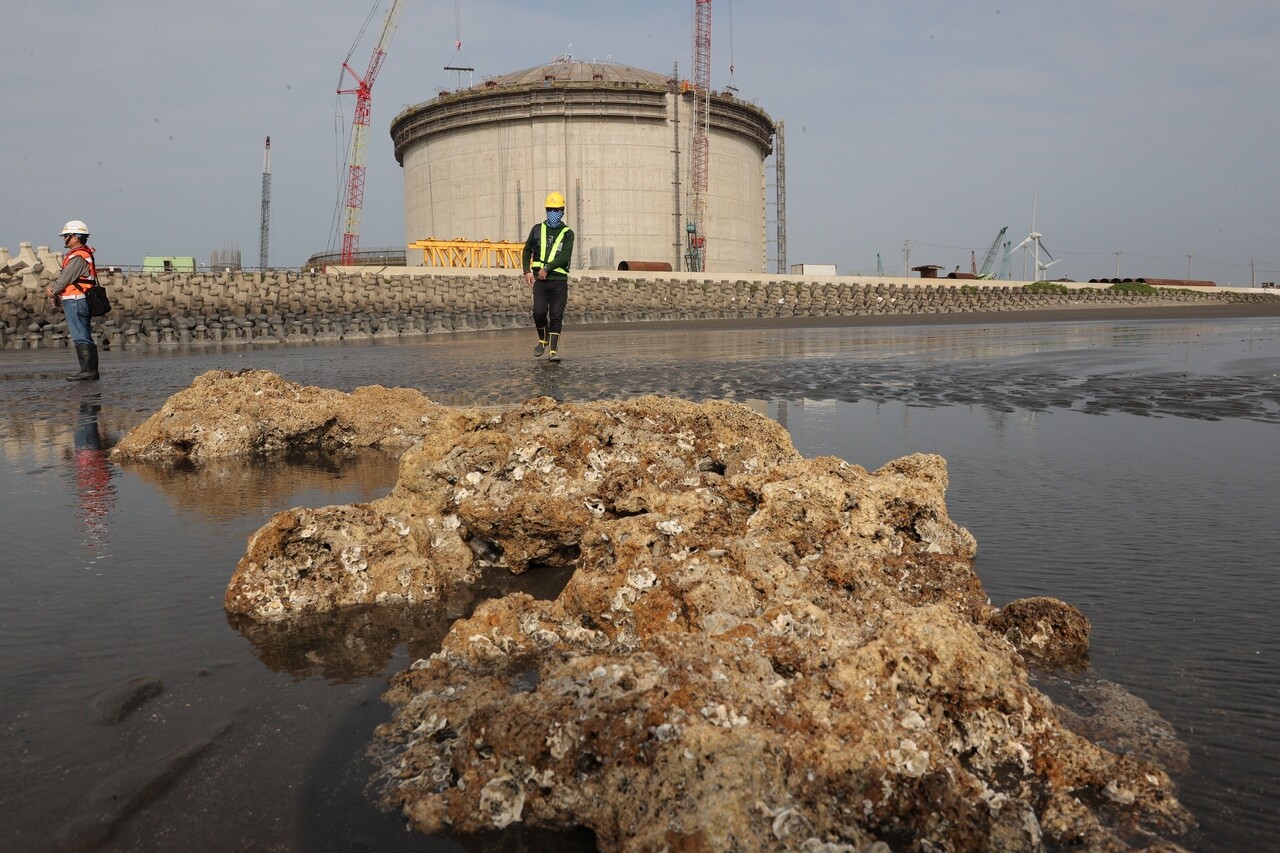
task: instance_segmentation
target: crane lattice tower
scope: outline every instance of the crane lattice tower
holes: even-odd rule
[[[342,69],[355,80],[356,89],[338,89],[338,94],[355,94],[356,106],[352,125],[351,146],[348,161],[348,175],[341,262],[344,266],[354,264],[358,253],[360,226],[366,175],[367,141],[372,104],[372,91],[375,80],[384,61],[404,4],[404,0],[394,0],[387,14],[380,38],[372,54],[363,78],[345,61]]]
[[[259,269],[266,269],[268,265],[269,243],[270,213],[271,176],[270,167],[270,136],[265,140],[264,158],[262,178],[261,205],[260,240]]]
[[[705,271],[705,252],[708,178],[709,170],[709,132],[710,114],[711,0],[695,0],[693,143],[691,152],[692,212],[692,219],[688,226],[689,242],[687,265],[689,271]]]

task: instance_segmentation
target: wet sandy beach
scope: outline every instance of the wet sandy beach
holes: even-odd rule
[[[912,451],[941,452],[950,467],[949,512],[979,539],[979,575],[996,604],[1030,594],[1054,595],[1082,607],[1094,624],[1094,672],[1138,694],[1167,719],[1190,749],[1191,770],[1178,784],[1203,828],[1190,850],[1263,849],[1280,831],[1272,806],[1280,781],[1270,756],[1279,733],[1274,553],[1280,552],[1280,466],[1273,451],[1280,410],[1280,305],[1240,304],[959,314],[566,326],[564,362],[534,360],[531,330],[443,334],[388,342],[191,346],[103,353],[103,381],[70,386],[60,378],[75,360],[66,349],[0,352],[1,514],[6,521],[0,616],[0,760],[14,770],[0,786],[3,849],[46,849],[57,832],[101,818],[110,783],[186,746],[208,743],[170,782],[109,827],[112,849],[505,849],[563,849],[563,839],[535,835],[455,840],[408,837],[395,816],[380,815],[364,796],[369,732],[388,715],[378,698],[388,675],[430,651],[448,621],[468,611],[474,601],[449,602],[440,612],[381,621],[357,616],[307,632],[267,632],[226,618],[220,598],[248,536],[280,508],[373,499],[395,481],[394,459],[324,460],[169,472],[107,465],[109,504],[90,526],[79,519],[84,486],[77,471],[77,417],[91,411],[105,447],[208,369],[264,368],[301,383],[349,390],[362,384],[415,387],[442,403],[505,405],[539,394],[576,401],[653,393],[739,400],[783,422],[804,455],[833,454],[870,468]],[[164,691],[116,725],[95,723],[91,704],[104,690],[136,677],[158,677]]]

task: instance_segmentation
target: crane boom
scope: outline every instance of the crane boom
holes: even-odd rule
[[[692,219],[686,227],[689,237],[687,264],[689,271],[704,271],[706,252],[706,216],[709,163],[710,66],[711,44],[711,0],[695,0],[693,123],[693,141],[691,155],[691,179],[693,190]]]
[[[342,66],[345,74],[350,74],[355,83],[355,88],[338,90],[338,94],[355,94],[356,104],[352,125],[351,144],[348,162],[348,174],[341,264],[348,265],[355,263],[358,252],[360,225],[365,184],[367,153],[366,148],[371,109],[371,101],[373,85],[384,61],[404,5],[404,0],[393,0],[386,16],[380,38],[372,53],[363,78],[345,61]]]
[[[997,280],[1007,280],[1009,276],[1009,269],[1011,249],[1011,241],[1006,241],[1004,244],[999,270],[996,276]]]
[[[1000,247],[1000,242],[1008,229],[1008,225],[1001,228],[986,254],[981,266],[976,271],[977,278],[984,279],[991,278],[991,268],[997,253]]]

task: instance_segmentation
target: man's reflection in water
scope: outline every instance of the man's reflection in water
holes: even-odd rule
[[[98,416],[101,407],[98,403],[85,400],[80,403],[74,438],[74,458],[77,491],[79,499],[79,521],[85,533],[85,546],[95,547],[106,542],[107,514],[115,500],[115,488],[111,481],[113,474],[107,459],[108,444],[99,425]]]

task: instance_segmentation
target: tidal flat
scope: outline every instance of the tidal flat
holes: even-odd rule
[[[1090,317],[1077,320],[840,327],[798,325],[737,329],[711,324],[566,330],[564,362],[555,366],[531,358],[531,333],[483,332],[391,344],[194,348],[103,355],[104,379],[91,388],[67,387],[65,350],[0,353],[5,539],[1,717],[6,765],[18,769],[0,787],[9,816],[0,838],[7,849],[37,849],[56,835],[84,846],[108,836],[116,849],[327,849],[423,847],[396,816],[377,812],[363,790],[371,771],[363,750],[389,711],[378,698],[389,676],[430,651],[452,618],[467,614],[474,601],[452,601],[432,617],[389,621],[355,613],[314,633],[259,636],[222,612],[222,594],[249,535],[279,509],[374,499],[386,493],[395,479],[395,460],[375,455],[167,472],[88,460],[94,441],[106,448],[206,369],[264,368],[306,384],[350,390],[365,383],[416,388],[442,404],[506,406],[538,394],[574,401],[654,394],[743,401],[785,425],[804,456],[832,454],[869,468],[914,451],[937,453],[949,460],[948,512],[979,540],[977,571],[995,604],[1030,595],[1052,595],[1079,606],[1093,623],[1092,675],[1140,696],[1168,722],[1190,755],[1178,792],[1202,828],[1184,844],[1198,850],[1263,849],[1280,827],[1270,808],[1279,781],[1271,750],[1277,736],[1276,554],[1280,514],[1274,446],[1280,411],[1280,321],[1275,318],[1151,319]],[[96,721],[94,699],[136,677],[157,679],[163,687],[111,725]],[[485,849],[502,838],[435,839],[436,849]],[[534,596],[554,596],[555,579],[545,578]],[[163,786],[135,784],[175,769]],[[129,792],[127,811],[103,806]]]

